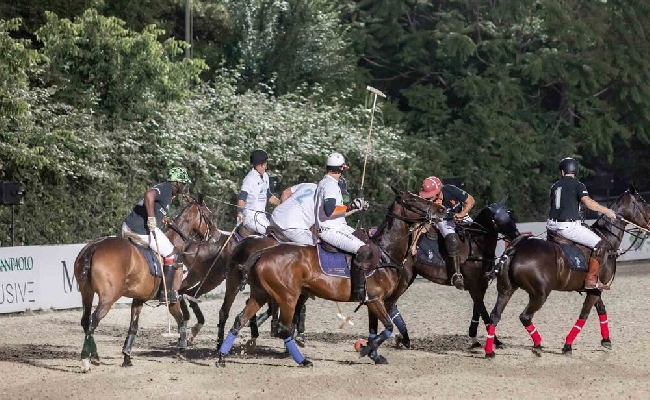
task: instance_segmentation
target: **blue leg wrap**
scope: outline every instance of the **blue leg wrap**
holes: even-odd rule
[[[386,329],[381,333],[386,337],[384,338],[389,339],[392,335],[392,331],[387,329]]]
[[[399,331],[403,336],[407,336],[408,332],[405,322],[398,310],[396,305],[393,305],[389,313],[391,319]]]
[[[221,346],[219,352],[224,355],[228,354],[237,336],[237,335],[230,331]]]
[[[305,358],[300,351],[293,337],[289,337],[285,339],[284,340],[285,346],[296,363],[301,364],[305,359]]]

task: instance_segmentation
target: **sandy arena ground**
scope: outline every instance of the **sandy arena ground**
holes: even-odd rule
[[[578,294],[554,292],[534,320],[542,335],[545,352],[539,358],[529,350],[532,342],[517,318],[527,300],[526,292],[518,291],[507,307],[497,333],[508,346],[492,360],[484,359],[482,349],[470,352],[466,335],[472,305],[468,294],[419,279],[403,296],[399,305],[408,325],[415,349],[403,350],[394,348],[394,339],[387,341],[381,351],[391,364],[376,366],[369,358],[359,359],[353,348],[354,339],[367,336],[367,315],[364,307],[354,317],[355,326],[340,330],[335,303],[319,300],[308,302],[307,332],[308,341],[303,353],[315,363],[313,368],[299,368],[284,352],[282,340],[269,337],[269,322],[262,326],[257,355],[230,355],[226,369],[215,367],[216,324],[221,299],[205,301],[201,305],[208,322],[182,362],[172,357],[168,339],[160,335],[168,329],[163,308],[144,308],[134,350],[134,367],[122,368],[121,348],[128,328],[129,308],[114,308],[101,323],[95,335],[102,363],[87,374],[81,374],[79,356],[83,340],[79,310],[1,316],[0,368],[4,371],[0,386],[1,398],[80,398],[103,399],[126,398],[186,399],[205,398],[355,398],[557,398],[589,397],[602,398],[650,398],[650,339],[645,320],[650,311],[650,302],[645,301],[650,283],[650,264],[621,265],[612,290],[603,296],[609,315],[613,351],[601,348],[598,318],[594,310],[575,344],[572,358],[559,353],[564,339],[579,314],[583,298]],[[491,311],[496,293],[494,284],[488,291],[487,304]],[[231,317],[241,311],[245,298],[241,295],[234,305]],[[245,328],[236,344],[243,344],[251,333]],[[344,303],[344,312],[351,315],[354,305]]]

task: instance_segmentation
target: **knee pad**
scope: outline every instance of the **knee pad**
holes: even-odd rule
[[[445,236],[445,244],[449,253],[456,253],[458,250],[460,242],[458,235],[455,233]]]
[[[370,246],[366,245],[363,245],[358,251],[355,257],[355,260],[359,262],[369,261],[370,260],[372,256],[372,252]]]
[[[176,254],[173,253],[163,258],[164,265],[172,265],[175,263],[176,259]]]
[[[601,264],[604,262],[607,252],[607,250],[606,245],[604,240],[601,240],[596,246],[593,250],[592,257],[597,259]]]

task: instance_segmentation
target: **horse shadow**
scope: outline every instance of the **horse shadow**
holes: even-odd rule
[[[42,344],[18,344],[10,345],[0,345],[0,361],[21,364],[54,371],[78,373],[82,373],[79,367],[79,362],[80,354],[78,350],[71,350],[69,346],[65,346]],[[69,365],[53,365],[47,362],[60,360],[72,363]]]

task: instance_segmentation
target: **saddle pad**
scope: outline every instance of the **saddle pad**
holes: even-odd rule
[[[320,267],[324,274],[337,277],[350,278],[350,268],[349,261],[347,261],[352,259],[348,253],[340,252],[330,252],[321,248],[320,244],[316,245],[318,253]],[[377,268],[372,268],[364,272],[367,278],[374,274]]]
[[[162,278],[162,270],[159,259],[155,252],[149,248],[140,246],[134,244],[143,255],[149,267],[149,271],[151,275],[155,277]]]
[[[441,254],[438,241],[429,238],[425,235],[422,235],[419,241],[417,249],[417,261],[428,265],[437,266],[444,265],[444,259]]]
[[[274,239],[280,244],[285,243],[291,243],[293,242],[288,242],[280,239],[275,233],[270,233],[269,235]]]
[[[233,239],[238,243],[242,241],[245,238],[237,232],[236,231],[233,235]]]
[[[319,263],[323,272],[327,275],[341,277],[350,277],[350,269],[348,265],[345,253],[339,252],[329,252],[322,249],[319,243],[317,247]]]
[[[571,270],[587,272],[588,268],[588,264],[583,253],[578,247],[573,244],[559,244],[565,256],[569,262],[569,266]]]

